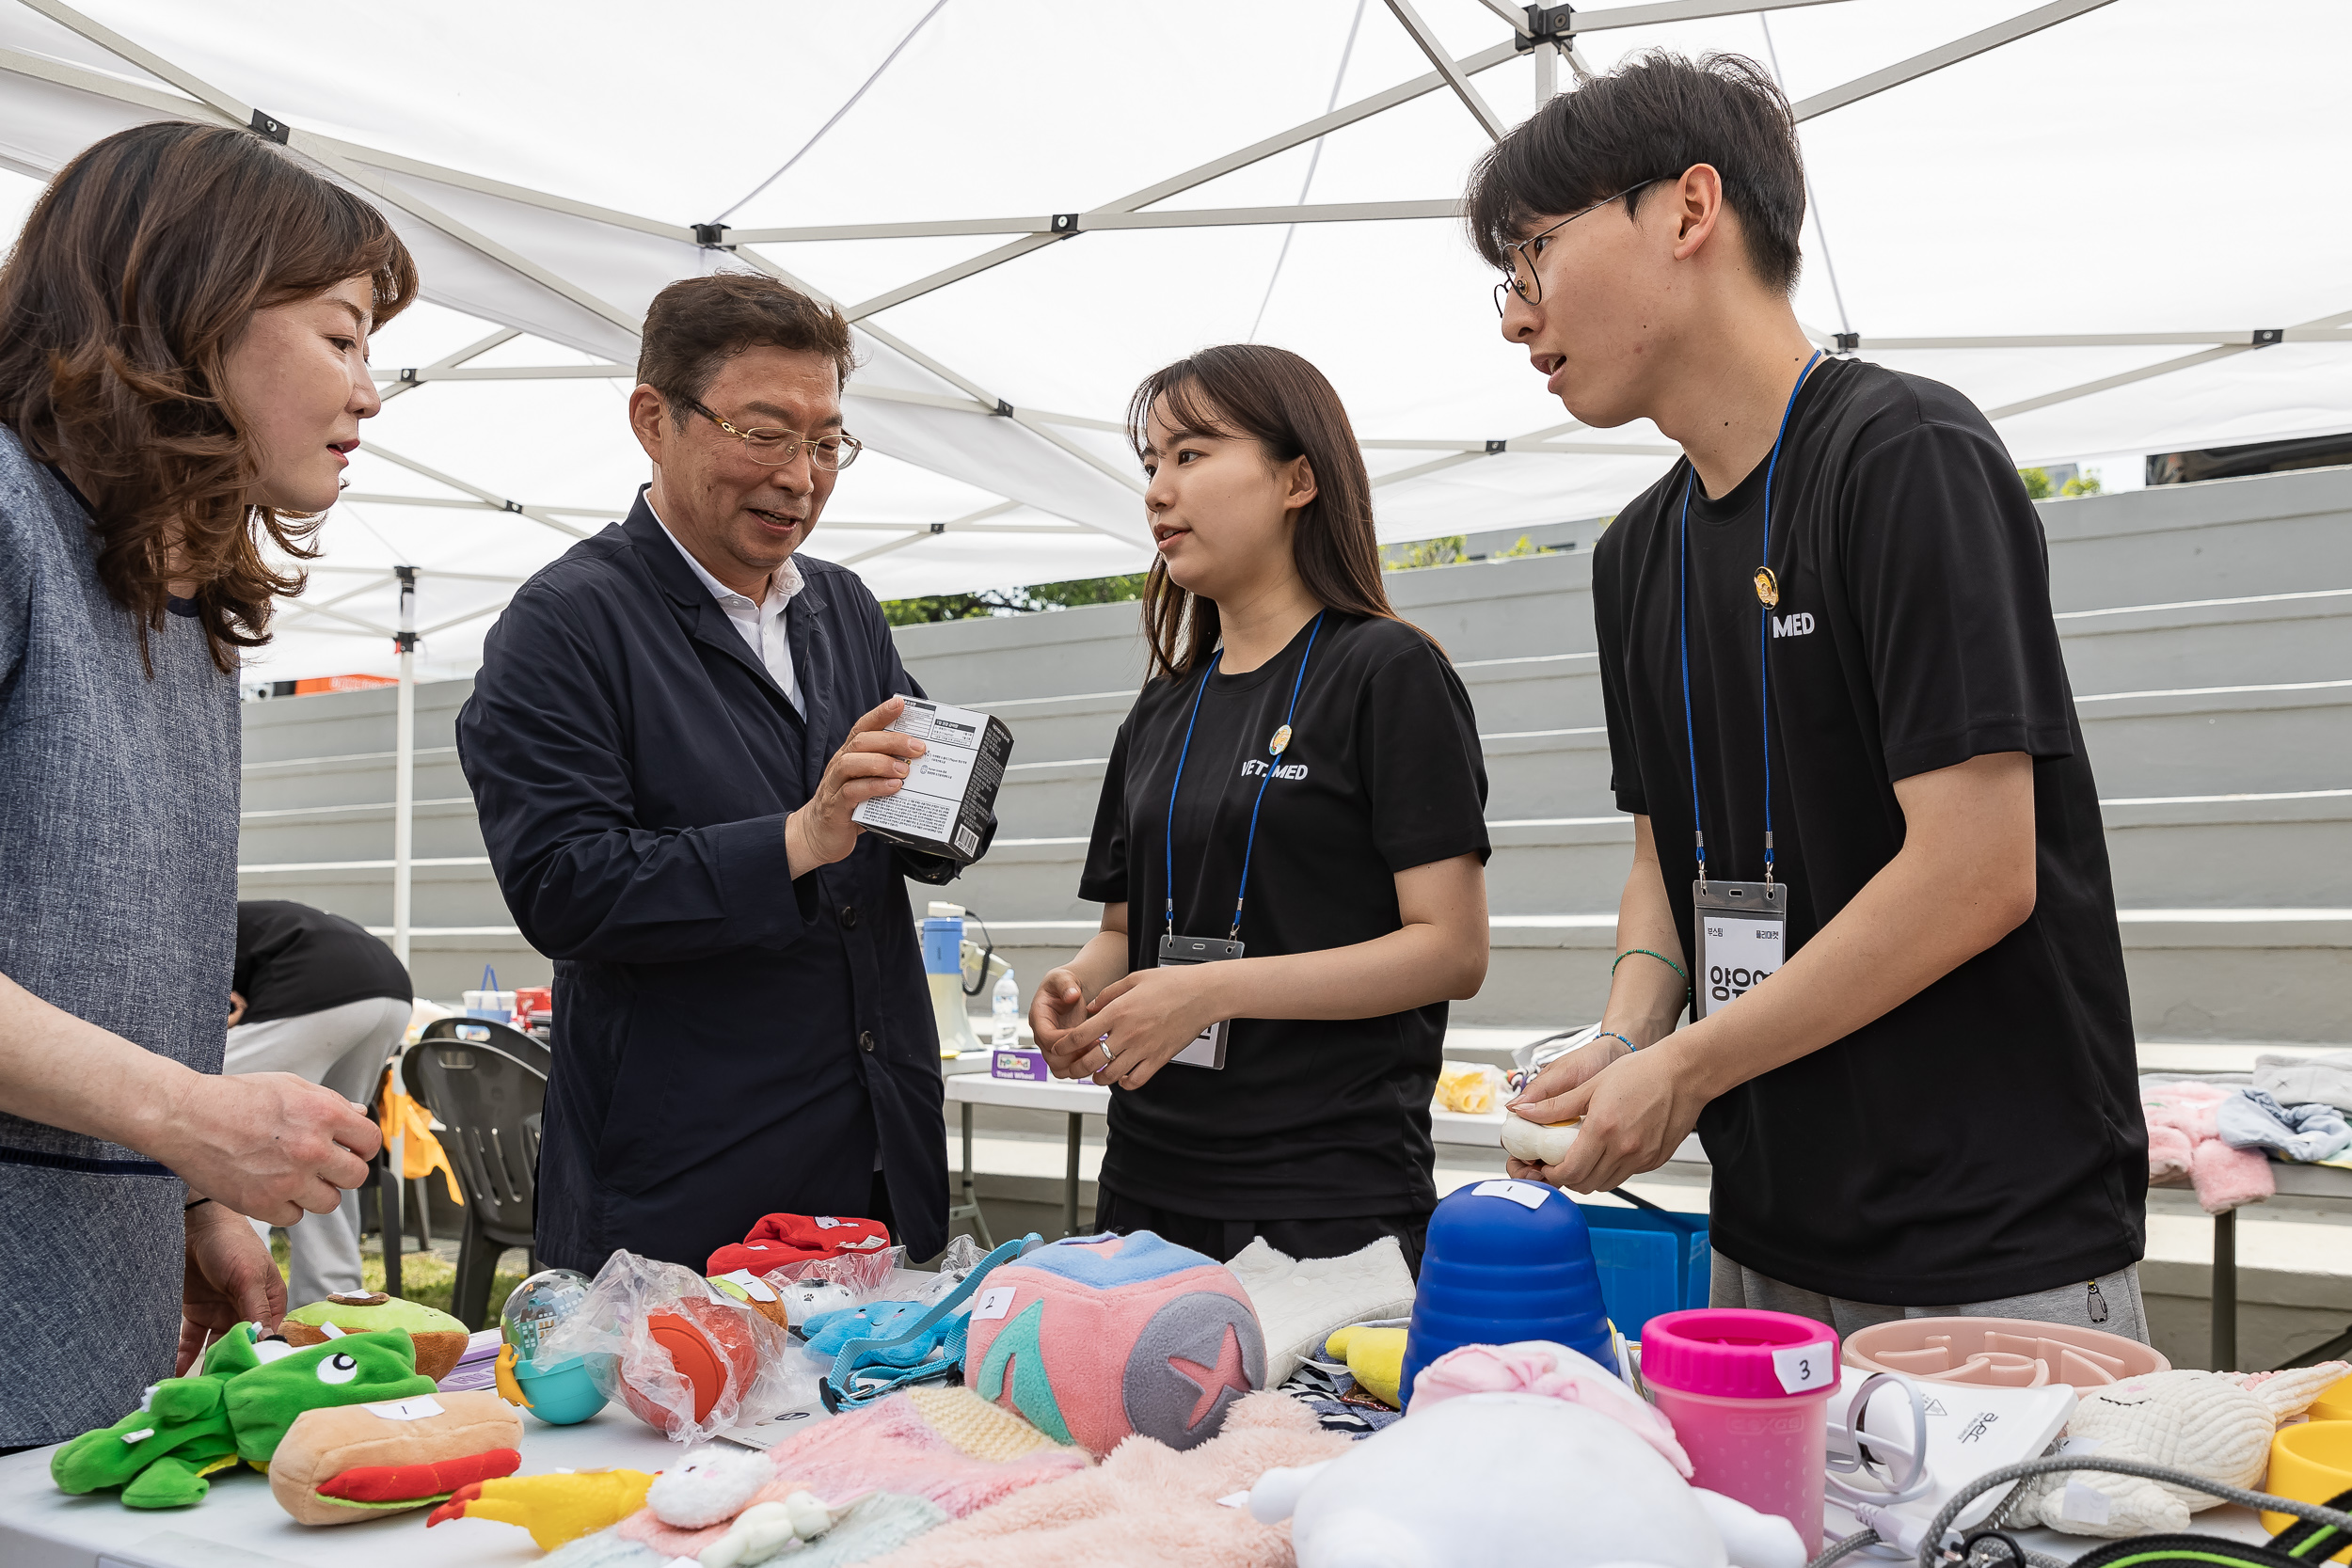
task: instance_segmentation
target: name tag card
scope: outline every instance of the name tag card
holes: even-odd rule
[[[1692,884],[1696,949],[1692,1018],[1694,1022],[1731,1004],[1780,967],[1784,957],[1788,897],[1788,884],[1710,880]]]
[[[1237,940],[1194,938],[1177,935],[1164,935],[1159,945],[1158,965],[1164,967],[1236,959],[1244,956],[1244,943]],[[1218,1021],[1206,1028],[1170,1060],[1177,1064],[1217,1069],[1225,1068],[1230,1021]]]

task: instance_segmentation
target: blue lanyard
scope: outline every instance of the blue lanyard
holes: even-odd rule
[[[1680,511],[1679,539],[1678,608],[1682,685],[1686,722],[1686,742],[1690,759],[1698,881],[1707,882],[1707,854],[1701,818],[1694,730],[1690,686],[1688,630],[1688,511],[1694,470],[1687,472]],[[1774,849],[1771,799],[1768,648],[1772,602],[1762,602],[1759,592],[1759,678],[1764,768],[1764,860],[1766,886],[1773,881]],[[1804,366],[1789,394],[1768,462],[1764,497],[1764,531],[1761,576],[1769,574],[1772,489],[1778,455],[1798,392],[1821,354],[1817,350]]]
[[[1223,655],[1220,646],[1203,673],[1196,693],[1170,790],[1164,837],[1166,863],[1166,919],[1168,935],[1174,936],[1173,818],[1178,791],[1205,687]],[[1277,763],[1270,760],[1254,800],[1244,861],[1229,940],[1237,940],[1259,814],[1264,791]],[[1278,743],[1269,747],[1269,758],[1279,758],[1290,740],[1290,730],[1307,665],[1326,611],[1318,611],[1298,668]]]

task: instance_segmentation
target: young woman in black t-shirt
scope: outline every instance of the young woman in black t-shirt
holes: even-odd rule
[[[1152,375],[1136,393],[1128,423],[1150,482],[1145,499],[1158,552],[1143,596],[1152,673],[1118,735],[1099,805],[1080,895],[1104,905],[1101,933],[1040,986],[1031,1023],[1057,1074],[1115,1085],[1096,1218],[1104,1230],[1147,1229],[1225,1260],[1259,1235],[1293,1257],[1339,1257],[1391,1234],[1415,1267],[1435,1194],[1428,1105],[1440,1061],[1448,1000],[1475,995],[1486,971],[1485,777],[1470,699],[1440,648],[1388,607],[1371,515],[1369,480],[1343,407],[1327,381],[1303,358],[1267,346],[1232,345],[1205,350]]]

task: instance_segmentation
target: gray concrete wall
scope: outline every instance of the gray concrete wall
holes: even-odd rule
[[[2061,637],[2102,797],[2139,1028],[2151,1038],[2352,1039],[2352,925],[2344,867],[2352,864],[2352,470],[2333,469],[2042,503]],[[1549,1023],[1590,1015],[1599,1005],[1630,831],[1611,801],[1589,610],[1590,529],[1565,553],[1392,574],[1387,583],[1400,612],[1438,636],[1457,662],[1480,717],[1496,847],[1488,876],[1497,953],[1486,991],[1455,1015],[1471,1023]],[[899,629],[908,666],[936,697],[997,711],[1016,734],[996,851],[946,894],[982,912],[1029,984],[1078,944],[1098,915],[1074,891],[1109,743],[1145,669],[1136,606],[1119,605]],[[373,690],[246,705],[243,887],[246,895],[299,897],[380,928],[390,925],[391,692]],[[508,984],[544,983],[549,966],[519,942],[488,869],[450,727],[470,682],[421,687],[419,692],[414,959],[421,989],[444,998],[476,981],[486,959]]]

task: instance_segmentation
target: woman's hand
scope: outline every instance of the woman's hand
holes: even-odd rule
[[[268,1248],[246,1221],[215,1202],[206,1202],[186,1212],[183,1316],[175,1375],[187,1375],[208,1338],[216,1338],[239,1322],[251,1322],[263,1330],[276,1329],[286,1309],[286,1284]]]
[[[1080,1054],[1077,1064],[1080,1073],[1091,1066],[1093,1082],[1134,1090],[1148,1083],[1165,1064],[1188,1046],[1210,1025],[1229,1016],[1219,970],[1237,967],[1233,964],[1189,964],[1137,971],[1103,989],[1089,1006],[1089,1021],[1078,1033],[1108,1038]]]
[[[369,1180],[369,1162],[382,1147],[377,1126],[343,1097],[289,1072],[231,1075],[186,1074],[173,1106],[162,1116],[154,1137],[137,1146],[182,1177],[195,1192],[236,1212],[277,1226],[295,1223],[305,1212],[326,1213],[339,1208],[342,1190],[360,1187]]]
[[[1076,1058],[1091,1047],[1099,1029],[1086,1029],[1087,1014],[1082,984],[1072,968],[1064,966],[1049,972],[1033,997],[1029,1022],[1035,1040],[1058,1078],[1084,1075],[1075,1069]]]
[[[1511,1174],[1581,1192],[1605,1191],[1665,1164],[1692,1131],[1708,1098],[1687,1069],[1680,1035],[1611,1063],[1565,1092],[1537,1102],[1540,1121],[1580,1120],[1577,1136],[1565,1158],[1555,1166],[1533,1167],[1512,1161]],[[1525,1115],[1532,1103],[1524,1097],[1514,1107]]]
[[[1505,1107],[1538,1125],[1551,1125],[1565,1119],[1566,1116],[1553,1113],[1554,1101],[1589,1081],[1615,1060],[1633,1053],[1624,1040],[1605,1035],[1547,1064]]]
[[[856,721],[848,739],[829,762],[814,796],[787,818],[787,847],[790,875],[796,879],[813,869],[843,860],[853,850],[863,829],[850,815],[864,802],[898,792],[914,765],[929,749],[924,741],[887,729],[904,711],[904,698],[894,696]]]

